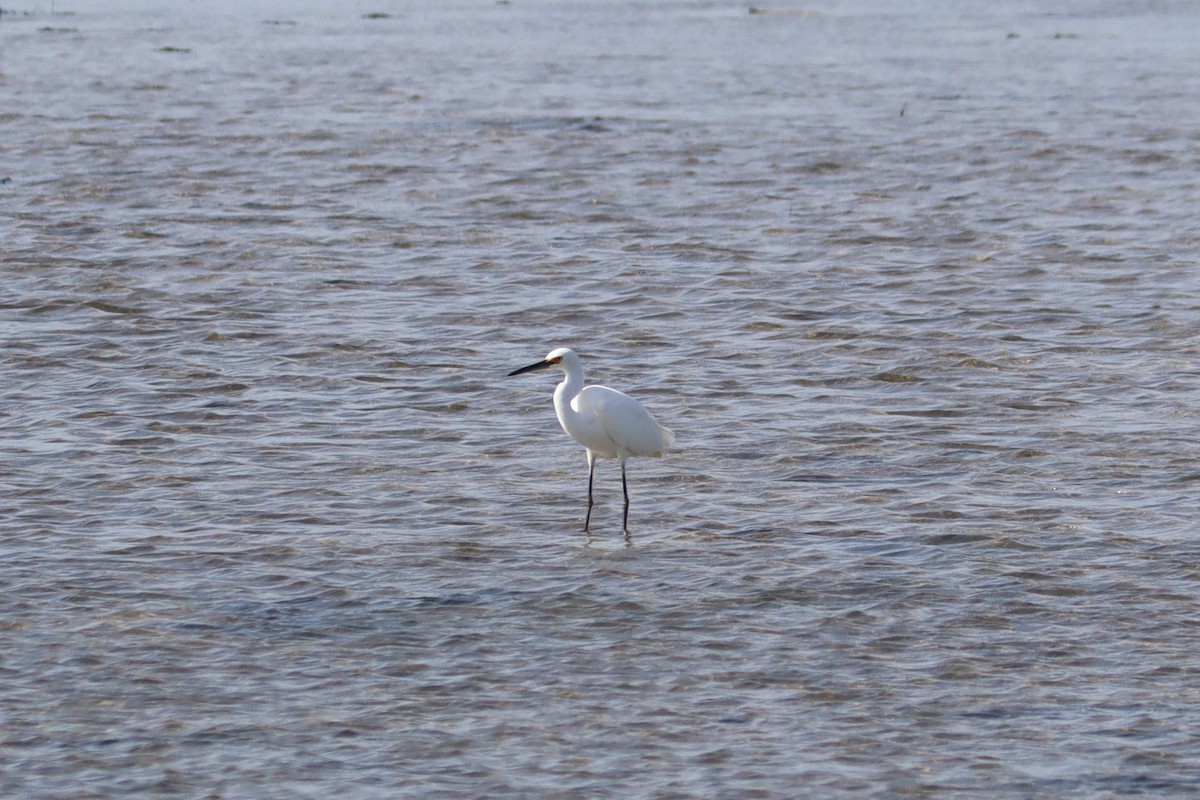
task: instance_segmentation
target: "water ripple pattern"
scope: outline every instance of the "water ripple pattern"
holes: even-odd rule
[[[1200,770],[1199,434],[1200,84],[1195,75],[1196,4],[1182,2],[768,3],[597,0],[168,3],[12,2],[0,14],[0,337],[0,796],[15,798],[208,797],[634,797],[659,798],[1191,796]],[[635,395],[679,438],[667,457],[630,462],[631,537],[622,538],[619,470],[599,463],[591,537],[582,533],[587,462],[554,421],[551,376],[503,377],[560,345],[579,351],[592,379]]]

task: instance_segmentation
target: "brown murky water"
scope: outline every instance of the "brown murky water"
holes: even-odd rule
[[[1200,771],[1200,549],[1196,536],[1200,329],[1200,89],[1193,58],[1200,13],[1192,3],[805,4],[769,5],[766,15],[726,2],[121,3],[19,5],[0,14],[0,232],[3,248],[0,522],[0,793],[7,797],[876,797],[1185,796]],[[620,473],[601,462],[591,539],[581,532],[587,464],[553,420],[550,376],[502,377],[562,344],[580,351],[591,378],[635,394],[679,437],[666,459],[631,461],[631,538],[620,536]]]

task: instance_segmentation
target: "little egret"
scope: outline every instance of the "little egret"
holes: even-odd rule
[[[675,441],[674,433],[659,424],[651,414],[635,400],[622,392],[603,386],[584,386],[584,372],[578,354],[567,348],[558,348],[551,351],[543,360],[509,373],[509,377],[532,371],[554,367],[565,373],[565,378],[555,389],[553,399],[557,418],[564,431],[586,449],[589,470],[587,511],[584,530],[588,530],[593,503],[592,491],[595,460],[599,457],[620,459],[624,500],[623,531],[628,532],[629,498],[626,479],[626,461],[631,456],[658,456]]]

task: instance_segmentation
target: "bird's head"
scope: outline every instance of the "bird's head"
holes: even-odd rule
[[[555,367],[565,372],[569,370],[571,366],[579,363],[578,357],[570,348],[555,348],[543,360],[511,372],[507,376],[513,376],[546,368]]]

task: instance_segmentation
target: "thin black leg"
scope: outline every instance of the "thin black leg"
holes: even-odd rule
[[[587,511],[585,519],[585,532],[588,531],[590,523],[590,516],[593,505],[593,486],[594,468],[595,460],[590,458],[589,463],[588,500]]]
[[[622,484],[624,495],[624,506],[623,529],[624,533],[628,533],[629,498],[626,479],[625,463],[622,461]]]

